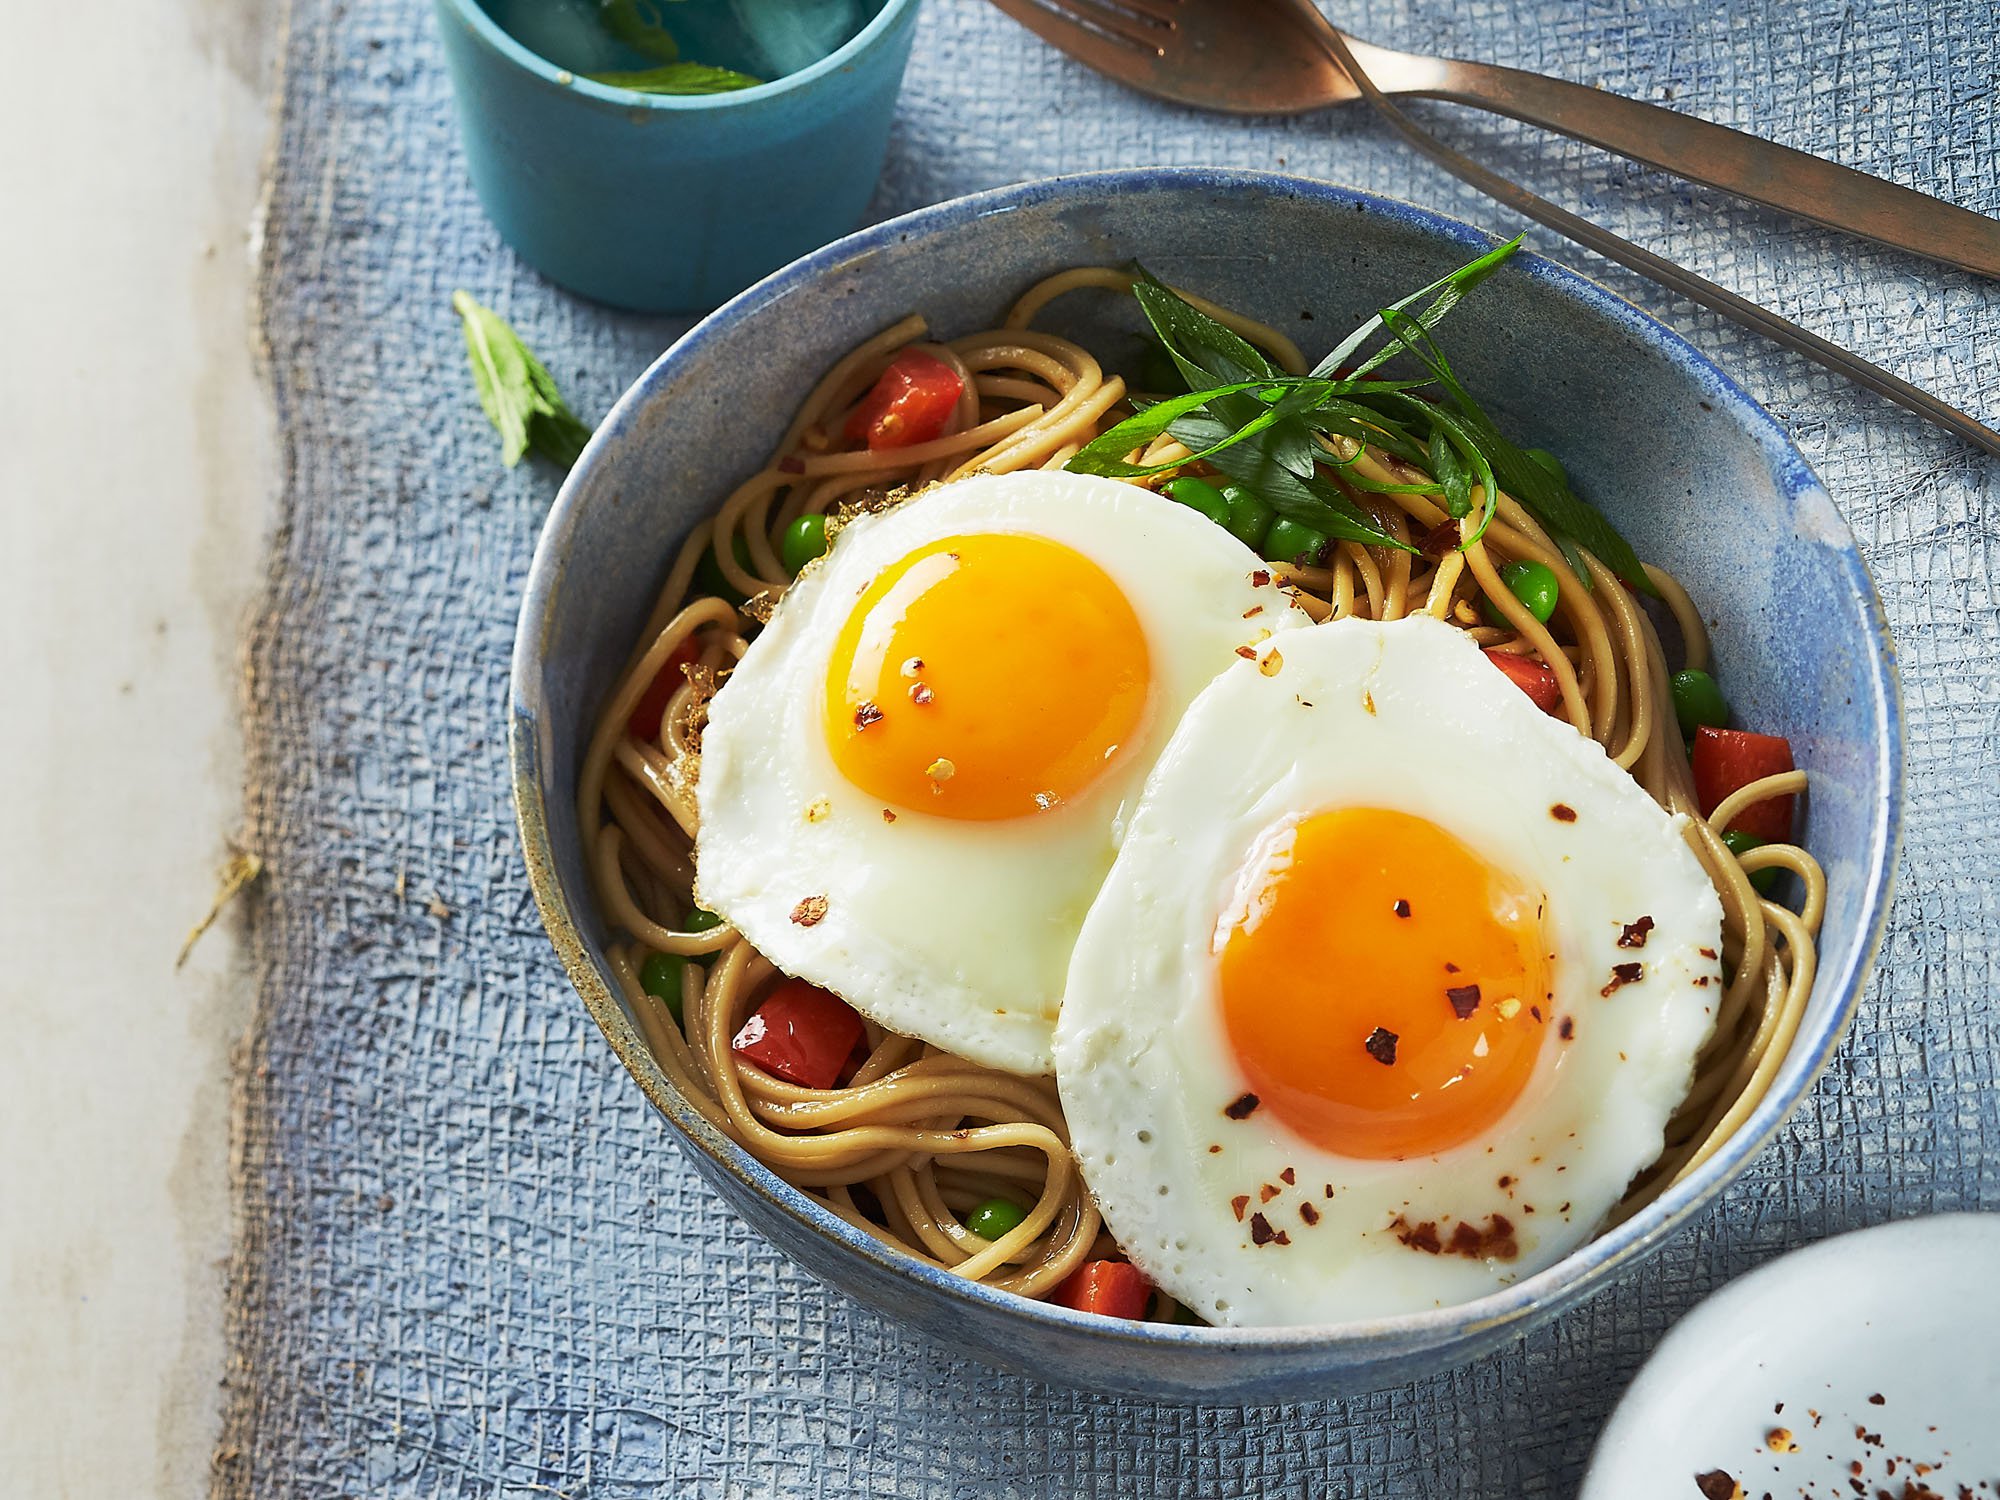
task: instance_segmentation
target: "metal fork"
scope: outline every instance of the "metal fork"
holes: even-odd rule
[[[1404,93],[1465,101],[1560,130],[1829,224],[1832,200],[1862,202],[1874,216],[1860,233],[1991,274],[2000,274],[2000,223],[1809,155],[1669,111],[1557,80],[1386,51],[1349,37],[1326,20],[1309,0],[993,0],[996,6],[1084,64],[1144,93],[1192,106],[1238,113],[1286,113],[1365,97],[1410,144],[1445,168],[1516,211],[1814,360],[1998,456],[2000,432],[1852,353],[1739,295],[1549,202],[1443,144],[1389,100],[1372,70],[1384,67]],[[1682,126],[1680,138],[1702,145],[1692,162],[1634,136],[1636,118],[1664,142],[1669,134],[1654,116]],[[1905,200],[1941,212],[1953,235],[1934,240],[1911,231]],[[1466,77],[1484,72],[1507,82],[1514,106],[1475,96]]]

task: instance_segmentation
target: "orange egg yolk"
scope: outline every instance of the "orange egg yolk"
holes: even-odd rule
[[[1076,550],[1046,538],[1017,534],[980,534],[947,538],[911,552],[882,573],[861,596],[834,643],[825,691],[825,732],[834,763],[850,784],[885,802],[955,820],[996,820],[1045,812],[1078,798],[1132,745],[1143,725],[1150,693],[1149,655],[1141,624],[1123,592],[1101,568]]]
[[[1468,1142],[1493,1126],[1523,1093],[1552,1015],[1539,896],[1428,820],[1385,809],[1350,808],[1310,816],[1271,840],[1245,882],[1244,900],[1219,932],[1221,1002],[1229,1042],[1259,1104],[1304,1140],[1348,1158],[1393,1159],[1437,1153]]]

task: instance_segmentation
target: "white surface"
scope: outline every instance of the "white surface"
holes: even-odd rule
[[[1695,1476],[1721,1469],[1751,1496],[1849,1497],[1856,1470],[1871,1496],[1880,1488],[1899,1496],[1912,1478],[1945,1495],[2000,1492],[2000,1220],[2000,1214],[1920,1217],[1842,1236],[1785,1256],[1731,1284],[1685,1317],[1645,1366],[1604,1431],[1583,1488],[1581,1500],[1695,1500]],[[1780,1427],[1792,1435],[1797,1452],[1773,1452],[1771,1434]],[[1936,1467],[1919,1477],[1912,1462]]]
[[[115,9],[15,2],[8,7],[8,56],[17,62],[0,97],[0,201],[9,205],[0,247],[7,357],[0,365],[0,495],[8,528],[1,552],[0,935],[10,1044],[0,1051],[0,1457],[6,1493],[42,1499],[205,1495],[220,1398],[222,1277],[229,1244],[229,1051],[247,1020],[249,991],[228,919],[174,972],[180,940],[207,907],[241,811],[236,641],[258,579],[271,470],[270,417],[253,362],[249,240],[266,140],[277,12],[248,0],[124,0]]]

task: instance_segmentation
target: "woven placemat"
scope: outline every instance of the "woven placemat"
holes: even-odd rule
[[[231,1282],[228,1423],[216,1476],[220,1497],[839,1495],[892,1496],[1567,1496],[1610,1404],[1663,1329],[1709,1288],[1786,1248],[1849,1227],[1941,1208],[2000,1208],[2000,1034],[1993,999],[2000,912],[2000,634],[1994,541],[2000,467],[1730,326],[1533,233],[1530,242],[1591,271],[1689,336],[1791,426],[1863,541],[1901,647],[1911,752],[1908,839],[1889,935],[1855,1030],[1799,1115],[1718,1206],[1637,1275],[1500,1355],[1432,1380],[1347,1403],[1186,1411],[999,1376],[903,1334],[804,1277],[702,1187],[569,991],[538,923],[518,859],[504,757],[505,676],[519,593],[553,476],[503,470],[467,384],[449,292],[465,285],[517,323],[585,413],[599,413],[685,325],[609,314],[543,284],[496,241],[468,186],[428,8],[421,0],[295,0],[262,291],[287,481],[265,607],[252,635],[249,836],[270,867],[251,927],[262,996],[241,1087],[240,1247]],[[1887,0],[1577,6],[1566,0],[1353,0],[1341,19],[1370,38],[1546,70],[1701,112],[2000,213],[2000,137],[1989,6]],[[875,215],[1030,176],[1152,162],[1283,168],[1411,198],[1501,230],[1518,226],[1399,148],[1360,110],[1286,122],[1220,121],[1138,100],[1051,54],[977,0],[930,0]],[[2000,411],[2000,297],[1984,286],[1504,124],[1431,109],[1455,140],[1606,223],[1989,416]]]

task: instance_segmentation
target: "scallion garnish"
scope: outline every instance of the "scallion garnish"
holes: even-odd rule
[[[1634,551],[1610,523],[1572,489],[1560,464],[1541,450],[1524,450],[1507,439],[1460,382],[1432,334],[1438,323],[1520,246],[1516,237],[1382,310],[1355,329],[1305,377],[1284,375],[1250,344],[1139,267],[1133,290],[1161,345],[1191,389],[1187,394],[1156,401],[1134,397],[1135,414],[1084,447],[1066,465],[1072,471],[1142,479],[1200,462],[1258,494],[1280,514],[1335,538],[1411,551],[1354,502],[1343,487],[1377,493],[1433,494],[1453,519],[1479,513],[1467,543],[1483,535],[1504,489],[1547,529],[1587,587],[1578,547],[1587,549],[1636,589],[1654,592]],[[1390,483],[1363,472],[1355,460],[1372,449],[1429,474],[1423,482]],[[1150,466],[1129,458],[1164,434],[1175,438],[1192,456]],[[1400,355],[1424,367],[1417,378],[1377,378],[1371,373]]]

